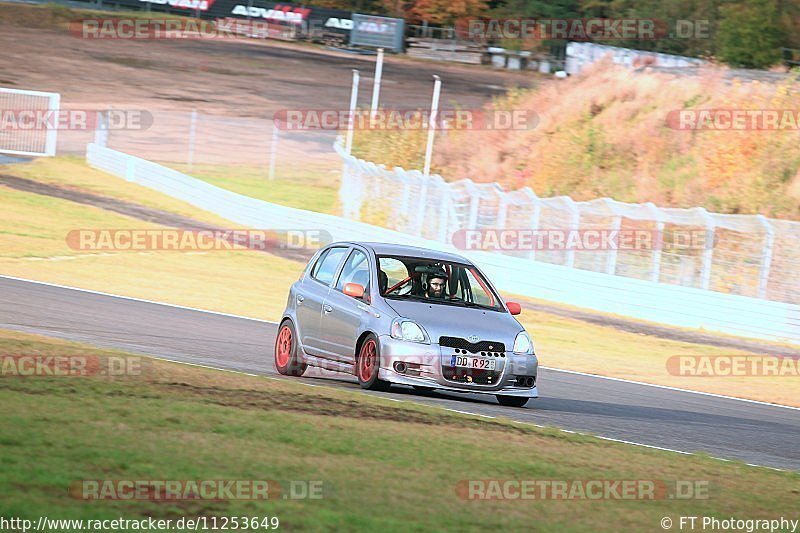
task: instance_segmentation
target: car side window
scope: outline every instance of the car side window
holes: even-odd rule
[[[409,272],[407,266],[400,260],[390,257],[381,257],[379,261],[379,273],[382,272],[385,276],[385,286],[381,285],[381,293],[383,294],[387,289],[392,287],[409,276]]]
[[[342,270],[341,274],[335,287],[340,291],[344,289],[344,285],[348,283],[357,283],[367,288],[369,281],[369,266],[366,254],[359,250],[355,249],[350,255]]]
[[[312,270],[311,276],[318,281],[327,285],[330,285],[338,267],[347,249],[340,247],[328,249],[319,259]]]

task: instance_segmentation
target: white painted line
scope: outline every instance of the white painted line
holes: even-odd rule
[[[541,368],[553,371],[632,384],[712,397],[792,410],[800,410],[800,407],[789,406],[785,405],[724,395],[649,383],[621,378],[605,376],[577,371],[544,366],[542,364]],[[0,274],[0,278],[8,279],[59,288],[73,290],[81,292],[163,306],[192,311],[271,324],[278,324],[278,322],[254,318],[245,316],[202,309],[119,295],[86,289],[33,280]],[[213,367],[205,367],[217,370],[225,370]]]
[[[690,452],[636,442],[604,436],[552,427],[552,428],[565,433],[575,434],[612,442],[669,452],[685,455],[696,455]],[[748,466],[753,467],[764,468],[777,471],[786,472],[791,470],[782,469],[774,467],[749,463],[743,463]],[[514,421],[521,424],[530,425],[540,428],[545,428],[548,426],[543,426],[538,424],[521,421]],[[708,456],[712,459],[727,462],[733,462],[733,460],[714,456]]]
[[[271,324],[277,324],[277,322],[238,315],[178,305],[132,297],[118,295],[68,286],[10,276],[0,275],[2,278],[54,287],[139,302],[158,305],[210,314]],[[621,378],[612,377],[551,367],[543,366],[541,368],[554,371],[584,376],[664,389],[719,398],[793,410],[800,410],[800,407],[790,406],[712,393],[655,384]]]
[[[208,314],[223,316],[271,324],[278,324],[278,322],[254,318],[241,315],[232,314],[197,308],[138,298],[108,293],[92,290],[40,281],[4,275],[0,275],[0,278],[8,279],[70,290],[92,294],[145,303],[192,311],[200,312]]]
[[[496,418],[493,416],[487,415],[459,410],[448,408],[442,408],[442,409],[456,413],[468,415],[481,417],[488,418]],[[431,406],[434,407],[439,407],[437,406]]]
[[[676,387],[661,385],[621,378],[611,377],[577,371],[541,366],[541,368],[558,372],[608,380],[633,384],[675,391],[713,397],[729,400],[733,400],[761,405],[781,408],[793,410],[800,410],[800,407],[789,406],[785,405],[749,399],[741,398],[719,394],[680,388]]]
[[[597,435],[581,433],[578,434],[597,438],[602,440],[637,446],[642,447],[686,455],[694,455],[693,453],[674,449],[630,441]],[[727,459],[721,459],[713,456],[712,458],[726,461],[730,461]]]

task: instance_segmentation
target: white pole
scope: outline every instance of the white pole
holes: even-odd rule
[[[767,298],[767,289],[771,264],[773,255],[774,237],[774,230],[767,218],[758,213],[757,217],[762,224],[765,230],[765,236],[760,267],[758,291],[758,298]]]
[[[421,236],[423,231],[423,222],[427,205],[427,195],[429,184],[430,165],[433,145],[435,128],[438,112],[438,107],[441,84],[440,76],[434,75],[434,88],[428,127],[428,132],[424,168],[423,174],[421,178],[421,187],[417,211],[416,230],[416,234]]]
[[[348,120],[348,126],[346,140],[346,146],[345,146],[347,155],[351,154],[352,143],[355,119],[356,107],[357,103],[359,80],[359,72],[356,68],[352,70],[353,75],[350,102],[350,106]]]
[[[378,52],[373,85],[371,108],[371,117],[375,117],[379,103],[379,97],[382,73],[384,54],[384,48],[378,48]]]
[[[278,132],[277,120],[274,119],[273,122],[271,142],[270,160],[269,171],[269,180],[274,180],[275,176],[275,170],[277,153],[278,139],[279,139]]]
[[[438,112],[439,100],[441,85],[441,81],[438,75],[434,75],[434,88],[431,107],[431,112],[429,120],[429,124],[425,157],[424,169],[423,173],[426,177],[429,175],[436,123]]]
[[[191,115],[189,138],[188,161],[188,172],[192,171],[193,160],[195,140],[196,130],[197,117],[197,113],[196,109],[193,109]]]

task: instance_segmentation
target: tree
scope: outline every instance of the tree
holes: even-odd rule
[[[716,47],[719,58],[730,65],[751,68],[764,68],[772,66],[781,59],[780,49],[787,39],[782,24],[779,0],[742,0],[737,2],[724,5],[720,9],[720,21],[716,37]]]
[[[457,21],[473,17],[485,16],[489,6],[482,0],[416,0],[411,10],[411,15],[419,20],[441,25],[446,26],[451,26],[455,25]]]

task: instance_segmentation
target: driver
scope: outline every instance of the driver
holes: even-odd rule
[[[427,284],[427,289],[425,293],[425,298],[435,298],[440,299],[446,296],[444,291],[447,281],[447,273],[442,269],[438,270],[438,271],[428,275]]]

